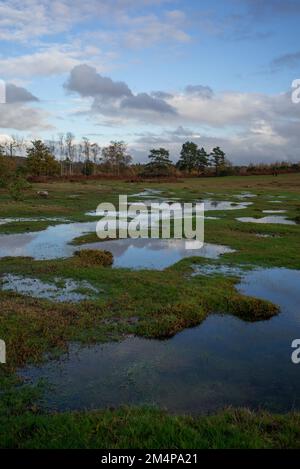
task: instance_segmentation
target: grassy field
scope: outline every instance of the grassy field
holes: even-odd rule
[[[47,261],[36,261],[23,258],[5,258],[0,260],[0,274],[11,273],[51,281],[54,277],[86,280],[102,293],[95,299],[76,304],[70,303],[58,304],[47,300],[37,299],[0,290],[0,336],[7,344],[7,364],[0,367],[1,387],[0,424],[3,431],[0,440],[0,447],[78,447],[125,448],[133,447],[150,448],[273,448],[300,447],[300,415],[296,414],[278,416],[231,409],[216,415],[198,418],[171,416],[158,409],[144,408],[127,408],[111,411],[45,414],[37,407],[37,398],[44,390],[30,386],[20,386],[15,373],[16,369],[30,363],[38,363],[58,356],[67,349],[70,342],[93,343],[120,340],[130,334],[154,338],[168,338],[188,327],[198,325],[212,313],[220,312],[234,315],[246,321],[256,321],[268,319],[279,313],[277,306],[261,300],[241,295],[235,288],[236,279],[232,277],[214,276],[190,276],[192,263],[213,263],[200,258],[187,258],[163,271],[116,269],[93,262],[85,262],[76,256],[70,258]],[[61,221],[44,219],[62,217],[70,222],[94,220],[86,212],[95,210],[100,202],[116,202],[119,194],[136,194],[147,188],[162,190],[162,196],[179,198],[185,201],[193,201],[201,198],[239,202],[236,196],[243,192],[251,192],[257,196],[247,200],[254,204],[242,210],[211,212],[219,220],[207,220],[205,227],[205,242],[223,244],[237,251],[223,256],[213,264],[241,265],[246,268],[251,265],[300,268],[300,225],[286,225],[242,223],[235,220],[239,217],[264,217],[263,210],[286,210],[285,217],[299,222],[300,212],[300,174],[254,177],[235,177],[181,180],[176,183],[132,183],[121,181],[94,181],[35,184],[25,194],[22,202],[13,202],[7,193],[0,191],[0,218],[32,218],[36,221],[21,221],[0,225],[0,234],[38,231]],[[73,241],[79,244],[98,240],[93,232]],[[48,199],[41,199],[36,195],[38,190],[48,190]],[[256,235],[270,235],[266,239]]]

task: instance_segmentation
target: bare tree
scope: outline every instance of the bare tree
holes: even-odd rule
[[[60,162],[61,176],[63,176],[64,172],[64,160],[63,162],[65,155],[65,137],[63,133],[59,133],[58,136],[58,151]]]
[[[115,172],[119,177],[120,171],[124,169],[130,165],[132,158],[127,152],[127,145],[122,141],[112,141],[109,146],[102,149],[102,155],[104,162],[110,166]]]
[[[100,154],[101,149],[97,143],[93,143],[91,146],[91,153],[93,161],[96,165],[98,162],[98,158]]]
[[[75,147],[74,142],[75,136],[70,132],[69,131],[66,135],[65,139],[65,143],[66,149],[65,147],[66,155],[67,159],[69,163],[69,174],[72,175],[73,173],[73,165],[75,154]]]
[[[9,140],[6,141],[4,145],[5,149],[6,155],[11,157],[12,158],[15,154],[15,152],[18,148],[21,152],[24,146],[24,140],[23,138],[18,136],[19,135],[12,135]]]
[[[83,151],[85,159],[86,160],[88,161],[90,158],[90,142],[88,138],[87,137],[83,137]]]

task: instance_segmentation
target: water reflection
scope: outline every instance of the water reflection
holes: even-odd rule
[[[300,333],[300,289],[300,271],[284,269],[261,269],[245,273],[238,289],[243,293],[270,300],[280,305],[282,313],[268,322],[246,323],[233,317],[219,315],[211,316],[197,328],[186,330],[168,341],[158,341],[132,337],[122,342],[81,348],[74,343],[70,348],[70,352],[62,360],[48,363],[40,367],[29,367],[19,373],[26,378],[35,381],[40,378],[48,378],[54,387],[45,394],[45,407],[59,410],[100,408],[125,404],[138,404],[153,403],[174,412],[191,413],[195,414],[214,411],[229,405],[259,408],[282,412],[300,408],[300,383],[299,368],[291,362],[291,343]]]
[[[173,239],[169,240],[159,239],[124,239],[126,240],[110,241],[90,244],[85,246],[85,248],[96,248],[103,249],[103,246],[114,255],[114,267],[125,267],[139,269],[155,269],[159,270],[170,266],[184,258],[194,256],[199,256],[205,258],[215,259],[224,254],[233,252],[235,251],[225,246],[206,243],[201,249],[195,249],[191,250],[187,249],[185,240],[177,240]]]
[[[45,230],[33,233],[0,235],[0,257],[11,256],[28,256],[37,259],[47,259],[66,258],[72,256],[75,250],[88,248],[95,249],[105,249],[111,251],[114,256],[114,267],[149,268],[162,269],[171,265],[183,258],[191,256],[199,256],[207,258],[216,258],[223,254],[234,252],[232,249],[221,245],[205,244],[203,248],[194,250],[186,250],[185,240],[151,239],[140,239],[110,240],[103,242],[89,244],[78,247],[69,244],[73,239],[82,235],[87,232],[93,232],[96,228],[96,222],[89,222],[85,223],[77,223],[63,224],[49,227]]]
[[[237,218],[238,221],[248,223],[269,224],[275,224],[292,225],[296,225],[296,222],[290,220],[283,216],[277,216],[273,215],[275,216],[267,216],[262,218],[246,217],[241,218]]]

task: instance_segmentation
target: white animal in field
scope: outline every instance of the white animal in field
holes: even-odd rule
[[[47,198],[49,195],[48,191],[39,191],[38,190],[37,195],[41,197]]]

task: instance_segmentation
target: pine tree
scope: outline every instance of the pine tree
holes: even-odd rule
[[[55,159],[48,147],[40,140],[36,140],[31,142],[33,147],[27,149],[27,168],[30,174],[34,176],[53,176],[59,174],[60,170],[59,163]]]
[[[168,176],[170,173],[172,165],[169,155],[169,151],[163,148],[155,149],[150,150],[150,153],[148,157],[150,161],[146,166],[146,172],[153,175],[158,176]]]
[[[176,166],[181,170],[187,170],[191,174],[192,170],[196,168],[197,157],[198,151],[198,147],[195,143],[191,142],[187,142],[182,145],[182,149],[180,154],[180,158]]]
[[[203,147],[201,149],[197,151],[196,163],[195,165],[198,171],[198,174],[203,173],[204,173],[206,169],[210,164],[209,160],[209,156],[208,154]]]
[[[212,164],[215,168],[215,172],[217,176],[219,173],[220,168],[225,165],[225,153],[219,148],[221,147],[215,147],[210,155],[210,156],[212,160]]]

